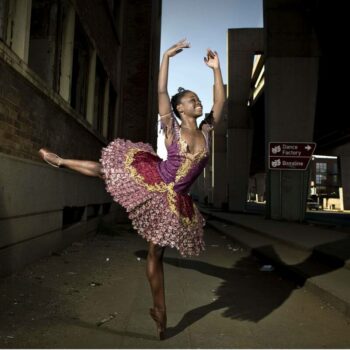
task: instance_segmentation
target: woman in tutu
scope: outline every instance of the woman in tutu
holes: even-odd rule
[[[208,117],[197,128],[197,118],[202,115],[202,103],[194,92],[180,88],[178,93],[170,99],[167,90],[169,59],[190,46],[186,40],[182,40],[164,52],[160,68],[158,86],[158,96],[161,127],[164,132],[166,149],[168,153],[167,160],[160,159],[151,145],[140,142],[135,143],[128,140],[116,139],[103,148],[99,162],[70,159],[64,159],[44,148],[40,149],[39,154],[48,163],[57,167],[62,166],[79,172],[85,175],[99,177],[105,181],[106,189],[116,202],[120,203],[126,210],[133,226],[139,234],[149,242],[146,271],[152,293],[154,304],[149,313],[156,323],[159,338],[163,340],[167,321],[164,289],[163,256],[166,246],[175,247],[183,257],[198,255],[205,247],[203,236],[204,219],[188,194],[190,187],[207,164],[209,156],[211,133],[214,126],[220,119],[225,101],[225,95],[218,54],[208,49],[204,62],[213,70],[215,95],[214,105]],[[177,119],[181,120],[181,126]]]

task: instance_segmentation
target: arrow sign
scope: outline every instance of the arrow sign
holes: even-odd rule
[[[316,143],[312,142],[304,143],[306,142],[269,142],[269,155],[272,156],[278,156],[276,155],[287,157],[311,157],[316,147]]]
[[[269,142],[269,170],[305,170],[308,166],[312,155],[316,147],[316,143],[311,142],[307,143],[301,142]]]

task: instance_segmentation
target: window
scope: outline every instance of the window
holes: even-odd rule
[[[103,215],[105,215],[109,213],[110,212],[111,206],[112,203],[109,202],[107,203],[102,204],[102,211]]]
[[[317,162],[316,165],[316,172],[319,173],[327,173],[327,163],[321,163]]]
[[[85,207],[81,207],[74,206],[70,207],[64,207],[63,210],[63,216],[62,229],[64,229],[72,225],[81,221],[82,220],[85,209]]]
[[[30,25],[29,21],[30,19],[32,0],[0,0],[1,34],[1,38],[12,51],[20,58],[24,61],[28,63],[29,37],[28,29]]]
[[[94,218],[98,216],[101,205],[99,204],[92,204],[87,206],[87,220],[93,219]]]
[[[112,85],[110,85],[109,94],[108,118],[107,140],[111,140],[116,136],[115,133],[115,129],[116,111],[116,107],[117,95]]]
[[[8,19],[8,14],[9,10],[8,5],[8,0],[0,0],[0,40],[4,41],[5,43],[6,39],[6,34]]]
[[[337,174],[338,172],[338,166],[337,162],[334,162],[332,165],[332,172],[333,174]]]
[[[332,184],[333,186],[337,186],[338,184],[338,176],[336,175],[332,175]]]
[[[103,119],[104,107],[104,98],[106,85],[107,77],[106,73],[99,58],[97,58],[96,63],[95,87],[94,106],[94,110],[93,127],[102,134]]]
[[[90,53],[90,48],[91,46],[87,37],[83,29],[78,17],[76,17],[75,26],[74,44],[73,63],[72,75],[71,92],[71,105],[76,111],[84,116],[86,115],[87,90]]]
[[[31,22],[30,29],[29,54],[28,59],[28,66],[36,72],[48,85],[48,86],[56,89],[57,81],[58,59],[59,46],[61,42],[58,38],[59,30],[59,15],[60,9],[59,2],[56,0],[49,1],[45,0],[32,0]]]
[[[322,174],[316,174],[316,184],[321,185],[319,184],[323,184],[327,179],[327,176]]]

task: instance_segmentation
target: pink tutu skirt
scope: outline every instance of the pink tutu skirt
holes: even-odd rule
[[[114,200],[123,206],[126,210],[134,228],[144,239],[157,245],[175,247],[183,257],[197,255],[206,248],[203,237],[203,228],[205,221],[189,195],[174,191],[174,182],[166,183],[161,177],[158,166],[162,159],[156,154],[151,145],[140,142],[136,143],[121,139],[115,139],[106,147],[102,149],[100,162],[102,166],[103,177],[106,185],[106,190],[110,193]]]

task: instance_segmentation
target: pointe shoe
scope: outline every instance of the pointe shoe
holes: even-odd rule
[[[163,311],[163,312],[158,309],[154,308],[150,308],[150,315],[156,323],[157,327],[157,331],[159,340],[164,340],[165,338],[165,334],[166,324],[167,320],[165,311]]]
[[[38,152],[42,159],[52,166],[57,168],[61,166],[62,160],[63,159],[56,154],[51,152],[45,148],[41,148]],[[53,161],[52,157],[55,157],[55,160]],[[48,159],[48,157],[51,157],[51,160]]]

